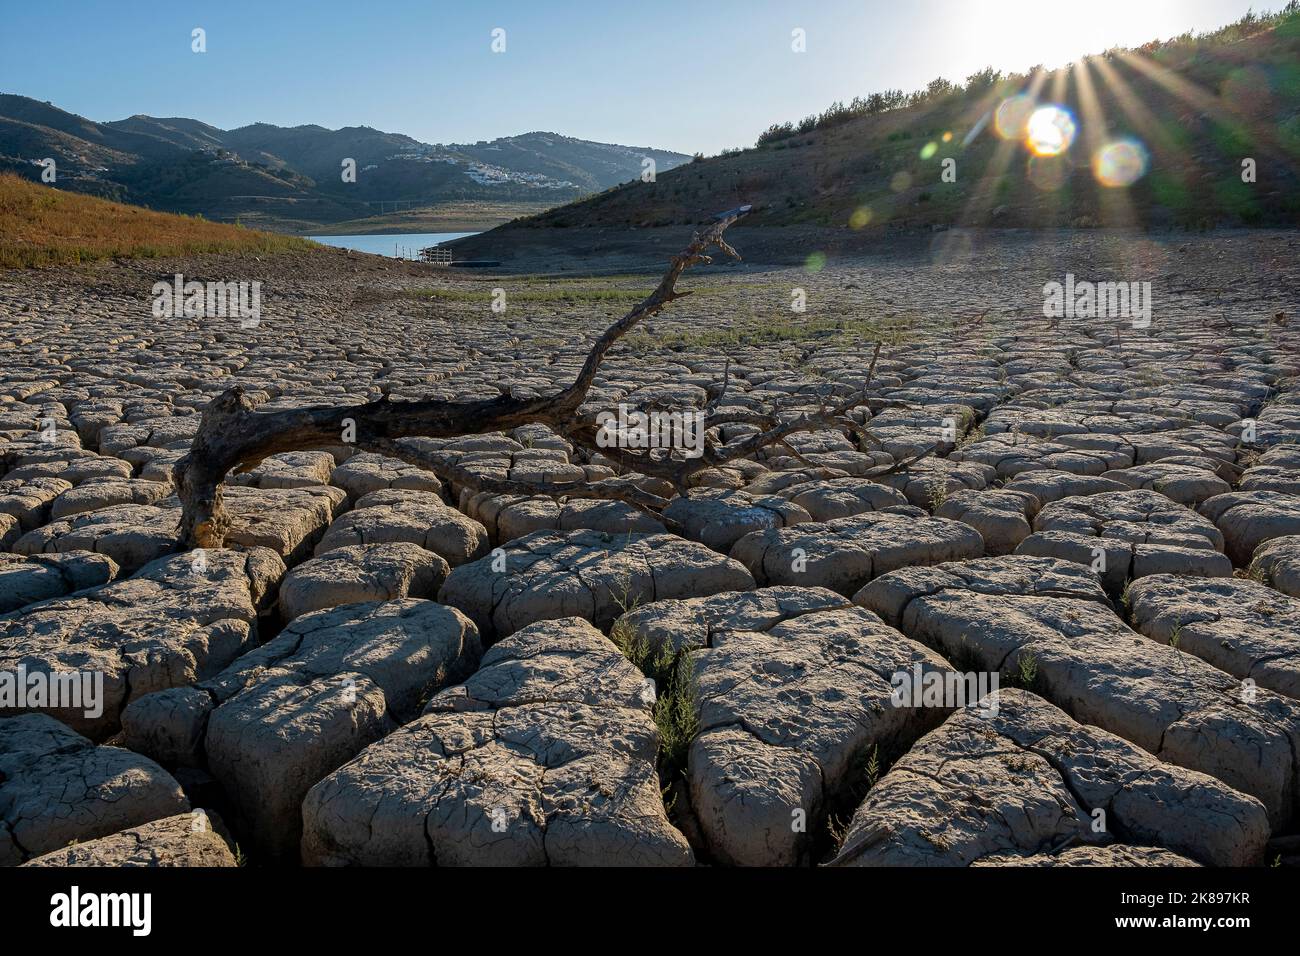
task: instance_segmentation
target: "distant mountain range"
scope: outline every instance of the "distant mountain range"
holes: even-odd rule
[[[639,177],[646,157],[662,172],[688,161],[691,157],[670,151],[591,142],[547,132],[535,132],[472,144],[428,144],[404,135],[359,126],[332,130],[314,124],[289,128],[260,123],[226,131],[193,119],[136,116],[103,124],[24,96],[0,94],[0,169],[39,180],[45,157],[57,161],[57,187],[158,209],[293,231],[370,216],[399,207],[478,202],[558,205]],[[355,182],[344,182],[344,160],[355,160]]]

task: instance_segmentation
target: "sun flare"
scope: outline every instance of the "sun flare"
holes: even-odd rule
[[[1035,110],[1030,116],[1026,124],[1025,137],[1027,146],[1036,156],[1057,156],[1066,152],[1072,146],[1077,130],[1077,125],[1070,111],[1062,106],[1046,105]]]

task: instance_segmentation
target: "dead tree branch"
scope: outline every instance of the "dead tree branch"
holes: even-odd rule
[[[707,252],[712,246],[737,259],[741,258],[722,236],[727,228],[751,210],[747,205],[718,215],[695,233],[687,247],[673,258],[655,290],[604,331],[592,346],[573,384],[554,394],[522,399],[508,394],[473,402],[422,401],[396,402],[386,397],[360,405],[315,407],[258,413],[256,400],[238,385],[225,391],[204,408],[190,452],[175,465],[174,473],[182,508],[180,535],[186,547],[221,548],[231,523],[223,503],[222,481],[233,471],[246,471],[273,454],[340,444],[346,422],[355,428],[355,447],[413,463],[470,489],[497,493],[620,500],[659,515],[669,500],[646,489],[645,476],[667,480],[681,493],[696,472],[750,456],[762,448],[786,441],[793,433],[820,428],[862,429],[846,415],[864,403],[880,349],[878,344],[862,389],[838,405],[779,420],[777,415],[748,414],[720,406],[731,382],[728,362],[721,388],[705,408],[705,446],[698,456],[637,454],[598,440],[599,428],[579,412],[609,350],[637,324],[690,292],[676,290],[676,282],[687,268],[712,261]],[[544,424],[593,453],[599,453],[630,474],[600,481],[537,483],[491,478],[401,442],[406,437],[446,438],[500,431],[536,423]],[[759,431],[719,446],[714,439],[721,424],[745,419]]]

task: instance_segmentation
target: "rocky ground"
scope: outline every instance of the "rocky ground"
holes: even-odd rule
[[[711,472],[661,517],[615,502],[498,495],[450,485],[418,467],[338,445],[277,456],[230,480],[228,548],[197,552],[180,548],[171,468],[194,436],[200,408],[237,382],[277,409],[309,404],[544,393],[571,381],[594,335],[652,288],[662,256],[546,253],[530,267],[565,274],[467,274],[343,253],[120,263],[0,274],[0,674],[12,696],[0,699],[0,865],[1195,865],[1300,864],[1300,238],[1292,232],[1150,237],[946,233],[910,247],[825,258],[812,238],[785,261],[699,268],[680,284],[697,292],[638,329],[607,359],[587,408],[699,406],[726,375],[728,406],[793,414],[866,388],[865,432],[818,430]],[[424,444],[480,474],[534,481],[609,477],[613,463],[533,426]],[[232,318],[154,318],[151,285],[180,271],[186,279],[262,282],[262,317],[253,329]],[[1150,325],[1123,316],[1044,318],[1043,286],[1082,279],[1152,283]],[[102,680],[100,705],[13,697],[16,676],[78,673]],[[898,698],[898,674],[954,691],[969,676],[1000,687],[995,699]]]

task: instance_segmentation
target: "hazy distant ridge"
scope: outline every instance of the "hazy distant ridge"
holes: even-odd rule
[[[261,122],[227,131],[192,119],[137,116],[102,124],[27,97],[0,94],[0,168],[36,180],[42,171],[34,162],[49,157],[56,159],[59,187],[169,211],[203,215],[215,219],[281,220],[323,224],[374,215],[383,203],[470,201],[562,203],[639,177],[646,157],[662,172],[690,159],[669,151],[592,142],[547,132],[534,132],[471,144],[433,144],[363,126],[331,130],[314,124],[287,128]],[[356,182],[343,181],[343,160],[355,160]]]

